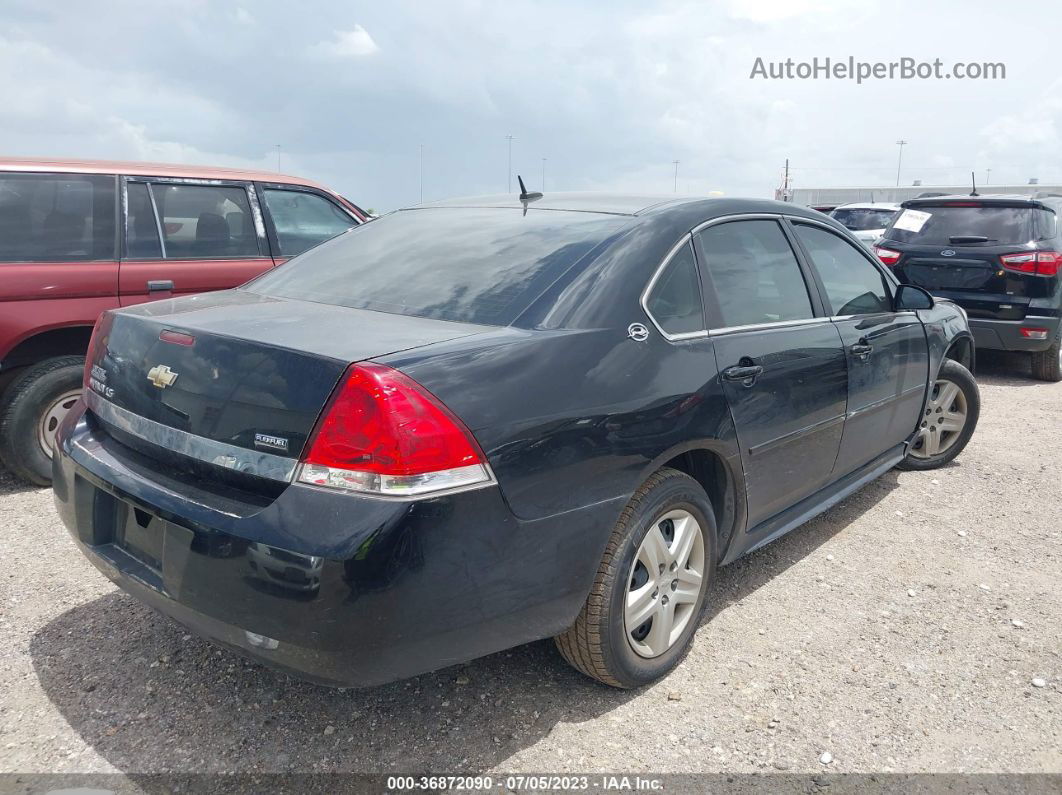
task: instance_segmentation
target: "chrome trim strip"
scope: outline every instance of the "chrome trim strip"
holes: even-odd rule
[[[733,333],[751,331],[826,324],[831,322],[831,318],[823,316],[805,319],[733,326],[713,329],[709,332],[710,336],[722,336]]]
[[[110,402],[92,390],[85,389],[84,396],[87,407],[101,420],[150,443],[203,462],[280,482],[291,482],[299,461],[295,459],[252,450],[209,439],[161,424],[133,413]]]
[[[703,222],[691,230],[691,235],[711,226],[717,225],[721,223],[746,220],[780,220],[784,215],[769,213],[740,213],[721,216]]]
[[[686,245],[692,245],[692,232],[687,232],[682,237],[669,251],[655,271],[640,297],[640,305],[647,316],[659,333],[668,341],[680,341],[704,338],[709,336],[707,329],[677,334],[670,334],[664,330],[650,311],[647,303],[649,295],[662,274],[674,256]],[[704,313],[703,300],[703,294],[701,294],[702,318]]]

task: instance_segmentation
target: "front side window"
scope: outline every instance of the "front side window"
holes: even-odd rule
[[[824,228],[797,223],[795,227],[797,235],[806,249],[823,283],[834,315],[841,316],[891,311],[891,301],[882,276],[875,266],[852,244]]]
[[[671,336],[700,331],[705,329],[699,279],[695,258],[690,244],[686,242],[671,259],[654,284],[646,300],[646,309],[663,331]]]
[[[356,225],[356,221],[329,200],[309,192],[278,189],[265,189],[263,193],[266,206],[272,218],[282,256],[291,257],[301,253],[339,234]]]
[[[246,191],[243,187],[230,186],[180,185],[155,183],[151,187],[163,232],[164,256],[169,259],[220,259],[254,257],[260,256],[258,241]]]
[[[0,262],[53,262],[102,260],[113,259],[115,252],[115,177],[69,174],[22,174],[0,173]]]
[[[132,259],[143,259],[160,258],[162,254],[156,217],[151,202],[148,186],[144,183],[128,183],[127,188],[126,255]]]
[[[778,223],[773,220],[750,220],[730,222],[711,226],[697,233],[705,256],[705,264],[719,302],[723,327],[782,322],[813,318],[814,314],[808,290],[795,255]]]

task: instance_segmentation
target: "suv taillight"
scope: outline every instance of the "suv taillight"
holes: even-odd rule
[[[490,484],[493,480],[485,458],[474,438],[455,415],[417,382],[394,369],[375,363],[356,363],[347,369],[317,424],[299,468],[297,480],[305,484],[383,496],[420,496]]]
[[[900,252],[875,245],[874,250],[881,262],[889,267],[896,265],[902,255]]]
[[[90,380],[92,376],[92,368],[96,358],[95,353],[97,344],[100,339],[100,329],[103,322],[104,315],[101,314],[94,325],[90,338],[86,352],[85,363],[83,375],[83,388],[88,389]]]
[[[1062,266],[1062,253],[1054,251],[1041,251],[1037,252],[1026,252],[1001,255],[1000,260],[1003,268],[1015,272],[1032,275],[1049,276],[1057,276]]]

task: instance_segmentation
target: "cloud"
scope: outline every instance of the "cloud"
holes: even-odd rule
[[[378,46],[365,28],[360,25],[355,25],[352,29],[344,31],[336,31],[331,41],[325,41],[315,44],[310,50],[315,54],[332,58],[359,58],[373,54],[379,51]]]

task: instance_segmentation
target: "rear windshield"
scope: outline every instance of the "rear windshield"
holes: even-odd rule
[[[934,245],[972,245],[1023,244],[1037,239],[1034,208],[1028,207],[984,206],[920,206],[901,212],[885,235],[885,239],[903,243]],[[965,237],[988,239],[961,240]]]
[[[398,211],[356,228],[298,257],[247,285],[245,289],[260,294],[401,314],[489,325],[509,325],[552,283],[595,248],[631,224],[631,217],[579,212],[507,209],[435,208]]]
[[[861,231],[881,229],[887,227],[898,211],[883,209],[840,209],[832,211],[831,216],[848,229],[854,231]]]

